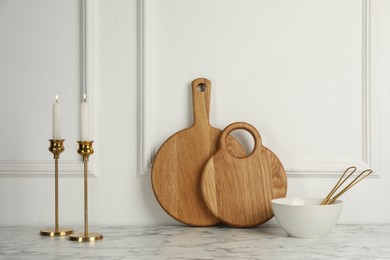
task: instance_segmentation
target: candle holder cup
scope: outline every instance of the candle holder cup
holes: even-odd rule
[[[65,149],[63,143],[64,143],[64,139],[49,139],[50,143],[49,150],[53,155],[55,160],[55,227],[53,228],[49,228],[43,229],[40,231],[40,235],[45,236],[66,236],[73,233],[73,229],[69,228],[60,228],[59,226],[59,222],[58,189],[58,161],[60,157],[60,155]]]
[[[73,241],[84,242],[91,242],[103,239],[103,235],[101,233],[91,232],[88,231],[88,166],[89,156],[94,153],[93,146],[92,148],[93,141],[78,141],[79,147],[78,152],[82,157],[84,165],[84,233],[75,233],[69,236],[69,240]]]

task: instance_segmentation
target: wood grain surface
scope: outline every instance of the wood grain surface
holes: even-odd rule
[[[192,81],[193,110],[194,112],[194,122],[192,126],[188,128],[178,132],[169,138],[161,147],[157,153],[152,168],[152,185],[155,196],[162,208],[171,216],[177,220],[189,225],[196,226],[210,226],[219,223],[219,220],[210,213],[205,204],[202,198],[200,184],[202,170],[206,162],[217,149],[219,137],[222,131],[211,126],[209,122],[209,118],[211,87],[211,82],[203,77]],[[240,143],[230,136],[227,136],[227,148],[231,153],[244,156],[245,152]]]
[[[225,128],[220,138],[220,145],[218,150],[208,161],[205,166],[202,174],[201,185],[202,195],[207,206],[212,213],[223,222],[232,226],[239,227],[251,227],[265,222],[272,218],[273,214],[271,206],[271,200],[277,198],[285,197],[287,190],[287,178],[283,167],[277,156],[268,149],[262,145],[262,141],[259,133],[254,127],[246,123],[239,122],[232,124]],[[248,155],[244,157],[239,157],[231,154],[228,150],[226,144],[226,138],[229,133],[237,129],[242,129],[247,131],[253,136],[255,143],[253,151]]]

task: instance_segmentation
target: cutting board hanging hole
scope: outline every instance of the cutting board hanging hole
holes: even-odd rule
[[[199,83],[197,87],[195,88],[200,92],[205,92],[206,90],[206,85],[202,83]]]
[[[237,140],[239,141],[241,145],[244,149],[246,154],[242,157],[237,157],[239,158],[243,158],[251,154],[254,148],[255,141],[253,136],[247,131],[240,129],[236,130],[234,130],[229,134],[232,136]],[[228,151],[231,156],[234,156],[229,149]]]
[[[241,122],[237,122],[230,125],[225,128],[221,135],[220,140],[220,150],[227,151],[227,155],[229,155],[234,158],[241,159],[243,159],[251,156],[255,154],[255,153],[259,154],[261,153],[262,141],[261,137],[257,130],[251,125],[246,123]],[[236,130],[242,131],[242,130],[247,133],[249,133],[252,138],[253,142],[253,149],[247,149],[252,151],[251,152],[245,156],[238,156],[233,154],[226,144],[227,135],[228,136],[234,131],[238,131]]]
[[[205,92],[206,88],[206,85],[202,83],[201,83],[197,85],[197,90],[200,92]]]

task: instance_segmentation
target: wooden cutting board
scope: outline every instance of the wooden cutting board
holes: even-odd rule
[[[189,225],[196,226],[210,226],[219,223],[219,220],[210,213],[205,204],[202,198],[200,186],[201,175],[204,165],[217,148],[219,137],[222,131],[211,126],[209,122],[209,115],[211,88],[211,82],[203,77],[192,81],[193,110],[194,112],[194,122],[192,126],[188,128],[178,132],[169,138],[161,147],[156,155],[152,168],[152,185],[155,196],[162,208],[171,216],[177,220]],[[245,152],[240,143],[230,136],[227,136],[227,147],[233,154],[244,155]]]
[[[279,159],[268,149],[262,145],[262,141],[259,133],[254,127],[246,123],[239,122],[232,124],[225,128],[220,138],[220,145],[218,151],[209,159],[204,168],[202,176],[201,185],[202,195],[207,206],[212,213],[223,222],[232,226],[239,227],[251,227],[265,222],[272,218],[273,214],[271,206],[271,200],[276,198],[285,197],[287,190],[287,178],[283,167]],[[253,151],[245,157],[238,157],[231,154],[226,147],[226,138],[229,133],[237,129],[242,129],[248,131],[254,138],[255,142]]]

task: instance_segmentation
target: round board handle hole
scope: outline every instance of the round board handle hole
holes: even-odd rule
[[[236,129],[232,131],[231,130],[230,135],[238,141],[244,149],[245,150],[245,154],[244,156],[240,156],[234,155],[230,149],[228,149],[229,154],[234,157],[239,158],[243,158],[247,157],[252,153],[255,148],[255,140],[251,133],[247,131],[244,129]]]
[[[250,157],[253,154],[259,152],[262,145],[262,141],[261,137],[259,133],[255,127],[247,123],[243,122],[236,122],[227,126],[223,131],[221,136],[220,137],[220,149],[223,150],[228,151],[228,154],[233,157],[238,159],[242,159]],[[229,146],[227,146],[227,138],[234,130],[244,130],[244,131],[249,133],[252,137],[253,143],[254,143],[252,151],[246,156],[236,156],[231,153],[230,150]],[[241,143],[240,141],[241,145],[243,145],[242,141]],[[250,140],[250,138],[247,139]]]

